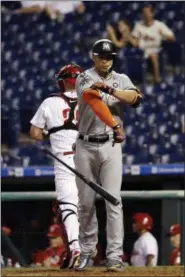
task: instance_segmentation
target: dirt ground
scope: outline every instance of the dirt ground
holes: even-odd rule
[[[185,276],[185,270],[184,266],[175,266],[171,267],[167,266],[157,266],[159,267],[149,268],[144,267],[138,268],[128,267],[124,269],[124,271],[119,273],[107,272],[105,267],[93,267],[89,268],[85,271],[81,272],[77,272],[73,270],[48,269],[46,268],[19,268],[21,269],[10,268],[2,269],[1,274],[1,276],[35,276],[90,276],[159,276],[173,276],[177,277],[181,276]]]

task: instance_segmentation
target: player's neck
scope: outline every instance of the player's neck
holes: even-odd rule
[[[149,19],[151,20],[146,20],[144,21],[146,26],[151,26],[153,24],[154,20],[155,19]]]
[[[98,74],[100,76],[104,78],[105,79],[107,79],[110,75],[112,73],[108,72],[100,71],[100,70],[95,68],[95,70]]]
[[[144,235],[144,234],[149,231],[146,230],[141,230],[140,232],[140,236]]]
[[[64,93],[69,92],[75,92],[76,91],[75,88],[66,88],[64,92]]]

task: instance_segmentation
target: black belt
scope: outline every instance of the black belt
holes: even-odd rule
[[[102,143],[107,142],[110,138],[111,137],[107,134],[103,135],[98,135],[100,136],[96,135],[97,136],[89,135],[85,136],[80,134],[78,138],[85,141],[91,142]]]

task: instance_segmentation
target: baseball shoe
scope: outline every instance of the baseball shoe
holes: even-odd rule
[[[70,259],[68,267],[70,269],[76,267],[74,266],[79,264],[80,256],[80,251],[76,250],[75,250],[73,251],[72,251],[71,255],[71,259]]]
[[[107,266],[107,271],[112,272],[120,272],[124,270],[124,266],[122,262],[122,261],[117,260],[113,259],[112,259],[108,261]]]
[[[71,254],[65,254],[65,257],[62,259],[61,259],[63,262],[61,266],[60,265],[60,269],[68,269],[66,268],[70,269],[74,267],[74,266],[77,262],[80,257],[80,251],[76,250],[74,250],[69,253]]]
[[[74,267],[75,270],[78,271],[82,271],[86,269],[89,265],[90,264],[90,260],[94,259],[97,253],[97,251],[93,253],[88,255],[87,253],[86,255],[81,253],[80,256],[80,257]]]

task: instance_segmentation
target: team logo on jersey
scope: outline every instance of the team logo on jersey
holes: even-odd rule
[[[83,77],[85,76],[85,72],[83,72],[78,76]]]
[[[118,87],[118,83],[113,83],[113,87],[116,88]]]
[[[85,84],[89,82],[90,78],[86,75],[83,76],[85,77],[81,80],[80,85],[80,86],[84,86]]]
[[[110,45],[107,43],[103,43],[103,50],[110,50]]]

